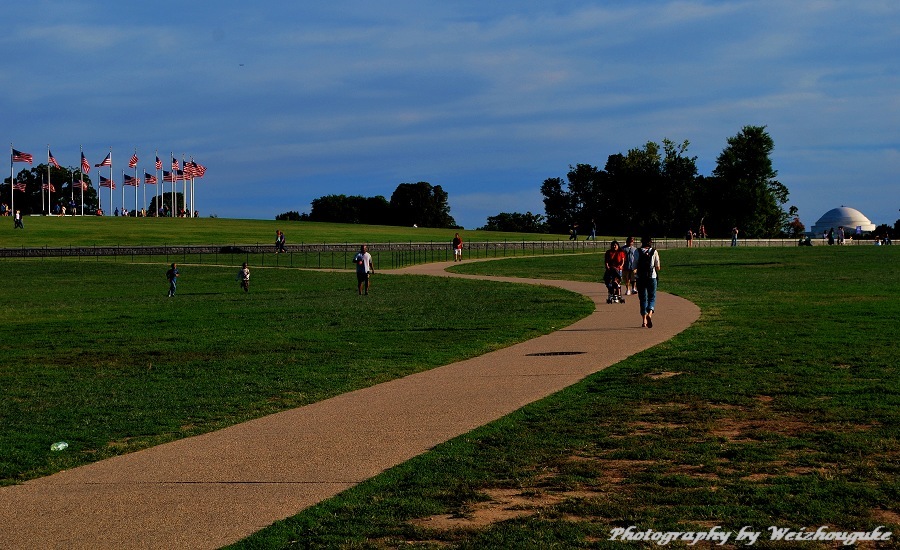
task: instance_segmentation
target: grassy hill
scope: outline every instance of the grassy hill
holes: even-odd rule
[[[0,221],[0,248],[90,246],[116,246],[265,244],[274,243],[276,230],[285,231],[288,245],[306,243],[327,243],[450,242],[457,230],[311,222],[209,218],[183,219],[177,218],[65,217],[35,217],[24,218],[25,230],[14,230],[12,218]],[[567,239],[569,236],[459,230],[465,241],[522,241]]]

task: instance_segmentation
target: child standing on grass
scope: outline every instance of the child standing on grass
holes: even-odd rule
[[[240,286],[245,292],[249,292],[250,276],[250,271],[246,262],[244,262],[241,269],[239,271],[237,276],[240,282]]]
[[[179,273],[176,263],[172,263],[170,269],[166,272],[166,276],[169,283],[169,288],[168,297],[172,297],[176,294],[177,280]]]

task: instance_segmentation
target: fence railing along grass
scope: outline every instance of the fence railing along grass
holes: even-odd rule
[[[286,253],[275,254],[273,245],[255,244],[138,246],[134,245],[100,245],[88,246],[0,248],[0,258],[34,258],[67,257],[82,260],[110,259],[117,261],[144,263],[167,263],[175,262],[200,265],[238,265],[244,262],[257,266],[320,269],[349,269],[353,267],[352,259],[359,249],[359,243],[303,243],[286,246]],[[597,240],[520,240],[487,241],[472,240],[465,243],[463,257],[469,259],[534,256],[576,253],[601,252],[610,246],[612,239]],[[377,269],[394,269],[416,264],[453,260],[453,251],[447,242],[410,242],[373,243],[368,246]],[[790,239],[744,239],[738,242],[740,247],[797,247],[797,241]],[[693,248],[715,248],[732,246],[730,239],[697,239],[693,241]],[[658,239],[653,242],[658,249],[666,250],[688,247],[684,239]],[[869,241],[847,241],[856,245],[873,244]],[[619,239],[620,244],[624,246],[624,239]]]

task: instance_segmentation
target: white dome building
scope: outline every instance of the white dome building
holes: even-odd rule
[[[812,236],[819,236],[833,228],[837,230],[839,226],[844,226],[845,234],[849,235],[853,235],[858,226],[864,232],[874,231],[875,225],[864,215],[859,211],[853,208],[842,206],[841,207],[830,210],[823,215],[810,230]]]

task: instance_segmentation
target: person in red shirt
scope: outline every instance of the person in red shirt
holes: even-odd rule
[[[625,302],[621,297],[621,289],[622,271],[625,265],[626,255],[625,251],[620,248],[618,242],[614,240],[604,255],[605,268],[604,281],[609,291],[608,304],[613,301],[620,302]]]

